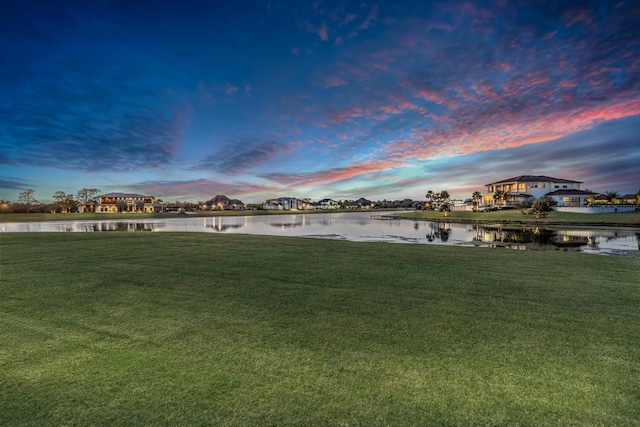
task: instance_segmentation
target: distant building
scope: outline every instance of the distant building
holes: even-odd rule
[[[611,212],[626,212],[635,210],[637,206],[637,196],[633,205],[634,195],[627,195],[615,200],[613,204],[605,194],[600,194],[579,188],[583,182],[566,179],[544,176],[524,175],[494,182],[485,185],[487,190],[483,193],[483,206],[512,206],[521,201],[532,201],[544,196],[550,197],[557,203],[556,210],[566,212],[596,213]],[[498,194],[503,194],[499,199]]]
[[[331,199],[323,199],[313,204],[319,209],[337,209],[338,207],[338,202],[335,201]]]
[[[93,200],[89,202],[81,204],[78,208],[78,212],[114,213],[120,213],[124,212],[131,213],[146,213],[163,212],[166,204],[158,202],[154,196],[148,196],[139,194],[123,193],[109,193],[97,197]]]
[[[544,196],[548,196],[554,199],[558,204],[558,206],[580,206],[586,203],[587,199],[593,197],[596,193],[585,191],[580,189],[582,182],[566,179],[544,176],[523,175],[487,184],[485,186],[487,190],[483,193],[483,201],[485,206],[490,206],[501,205],[508,206],[520,201],[529,200],[533,200]],[[504,196],[504,200],[496,200],[495,196],[496,192],[503,192]]]
[[[271,199],[266,201],[263,205],[263,210],[302,210],[309,209],[309,204],[307,200],[305,200],[289,197],[279,197],[281,198]]]
[[[216,195],[211,199],[203,204],[201,207],[202,210],[245,210],[245,204],[237,199],[230,199],[224,195]]]

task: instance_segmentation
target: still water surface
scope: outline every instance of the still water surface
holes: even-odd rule
[[[572,251],[617,255],[640,256],[640,229],[618,228],[605,228],[601,229],[574,227],[548,228],[496,225],[484,225],[423,221],[372,218],[370,213],[357,212],[329,214],[308,214],[195,218],[182,216],[166,219],[67,221],[20,223],[0,223],[0,231],[9,232],[83,232],[138,231],[160,232],[167,231],[193,232],[231,233],[307,237],[368,242],[382,242],[494,247],[502,247],[521,250],[549,250]]]

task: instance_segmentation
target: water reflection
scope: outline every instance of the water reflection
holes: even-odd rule
[[[208,218],[204,218],[203,221],[204,228],[219,232],[224,232],[233,229],[237,229],[242,228],[245,224],[237,223],[225,223],[222,217],[215,217],[210,219],[210,224],[207,219]]]
[[[426,235],[427,242],[434,243],[437,239],[442,243],[447,243],[449,239],[451,233],[451,229],[450,225],[446,223],[434,222],[429,222],[429,226],[430,230]],[[418,225],[416,222],[416,226]]]
[[[274,227],[282,228],[295,227],[299,227],[303,226],[303,222],[293,223],[279,222],[281,223],[271,223],[271,226]]]
[[[437,221],[420,221],[400,220],[382,216],[373,217],[368,213],[340,213],[336,214],[311,214],[267,216],[225,217],[202,218],[180,217],[166,219],[85,221],[17,223],[0,223],[0,231],[13,232],[80,232],[135,231],[218,232],[307,237],[358,241],[495,247],[525,250],[547,250],[580,251],[594,253],[640,255],[640,230],[627,228],[591,229],[574,227],[552,228],[528,227],[496,224],[491,225],[466,224]]]
[[[581,250],[582,247],[587,246],[594,248],[596,245],[596,239],[594,235],[575,231],[548,229],[537,227],[503,227],[475,226],[476,236],[473,241],[485,243],[492,247],[504,247],[523,250],[527,249],[548,250]],[[589,231],[586,233],[595,233],[595,231]]]
[[[84,222],[55,224],[57,229],[54,231],[67,232],[106,232],[113,231],[126,232],[149,231],[156,231],[156,224],[152,223],[129,221],[131,222]],[[23,231],[50,231],[48,230],[37,230],[29,229]]]

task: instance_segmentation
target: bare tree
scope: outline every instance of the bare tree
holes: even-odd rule
[[[26,190],[20,193],[19,192],[19,196],[18,201],[25,204],[27,207],[27,213],[29,213],[31,209],[31,205],[34,204],[39,203],[37,199],[36,200],[34,196],[35,192],[33,189],[26,189]]]
[[[62,191],[58,191],[52,196],[60,208],[63,213],[67,213],[74,208],[75,202],[72,194],[67,194]]]
[[[78,201],[82,203],[86,203],[90,201],[101,192],[101,190],[97,188],[84,188],[80,190],[77,193],[76,197]]]

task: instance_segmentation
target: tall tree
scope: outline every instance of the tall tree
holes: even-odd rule
[[[496,190],[494,194],[494,200],[497,202],[499,206],[503,206],[506,197],[506,193],[502,190]]]
[[[437,194],[438,202],[438,207],[439,211],[443,213],[443,215],[448,216],[450,211],[450,194],[445,190],[444,190]]]
[[[480,204],[481,199],[482,201],[482,194],[478,191],[476,191],[472,193],[472,198],[474,206],[474,210],[478,211]]]
[[[433,210],[433,208],[434,192],[431,190],[429,190],[425,196],[427,201],[426,201],[425,205],[425,209],[429,210]]]
[[[31,208],[31,204],[39,203],[37,199],[34,198],[35,190],[31,189],[26,189],[26,190],[20,193],[19,194],[18,202],[23,203],[27,206],[27,213],[29,213]]]
[[[97,188],[84,188],[80,190],[77,193],[76,197],[78,201],[82,203],[86,203],[93,199],[96,196],[101,192],[101,190]]]
[[[62,191],[58,191],[52,196],[60,208],[63,213],[69,213],[70,210],[74,208],[75,202],[72,194],[67,194]]]

